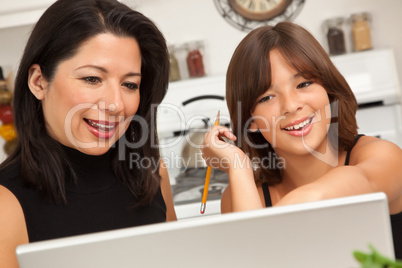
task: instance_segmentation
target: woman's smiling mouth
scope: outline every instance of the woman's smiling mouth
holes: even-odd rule
[[[101,121],[86,119],[88,118],[84,118],[84,120],[87,124],[90,132],[97,137],[101,139],[108,139],[113,136],[116,130],[116,126],[120,123],[116,122]]]

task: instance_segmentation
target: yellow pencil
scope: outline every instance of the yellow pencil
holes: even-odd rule
[[[208,165],[207,170],[205,182],[203,193],[202,201],[201,206],[200,213],[203,214],[204,214],[206,207],[206,203],[208,192],[210,178],[211,172],[211,167],[209,166]],[[215,123],[215,125],[219,125],[220,110],[219,112],[218,110],[218,114]]]

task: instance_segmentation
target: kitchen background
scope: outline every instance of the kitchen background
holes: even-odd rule
[[[236,46],[247,33],[235,28],[222,18],[213,0],[121,0],[126,4],[140,11],[152,19],[164,34],[169,45],[173,45],[179,48],[176,52],[178,56],[181,78],[184,79],[188,78],[188,72],[183,59],[180,58],[180,49],[184,50],[185,44],[194,41],[201,41],[204,66],[207,76],[224,74],[232,54]],[[323,22],[327,19],[337,17],[349,18],[352,13],[367,12],[372,15],[371,30],[372,44],[375,49],[388,48],[394,51],[399,78],[402,79],[402,35],[398,29],[402,22],[400,14],[402,10],[402,0],[388,0],[384,1],[374,0],[306,0],[300,12],[295,21],[308,29],[322,44],[328,50],[327,40],[323,28]],[[43,12],[54,0],[0,0],[0,64],[3,68],[5,76],[14,76],[17,69],[19,60],[33,24]],[[344,29],[345,33],[346,48],[348,53],[352,52],[352,39],[350,25],[346,24]],[[5,156],[3,149],[5,140],[0,137],[0,162]]]
[[[226,71],[227,65],[236,46],[247,33],[235,28],[222,18],[213,0],[121,0],[126,4],[140,11],[152,19],[164,34],[168,43],[178,48],[175,52],[179,62],[181,79],[187,79],[189,75],[182,55],[186,44],[196,41],[200,42],[206,76],[223,75]],[[393,50],[395,57],[399,80],[402,78],[402,36],[398,29],[402,22],[400,14],[402,10],[402,0],[388,0],[384,1],[372,0],[306,0],[300,12],[295,21],[308,29],[322,44],[328,50],[327,40],[323,27],[323,23],[327,18],[342,17],[348,19],[352,13],[367,12],[372,15],[371,30],[372,45],[376,49],[384,48]],[[0,0],[0,64],[3,68],[5,76],[14,76],[17,69],[19,60],[33,24],[43,12],[55,0]],[[344,27],[347,54],[352,52],[351,24],[346,23]],[[3,149],[5,140],[0,137],[0,162],[5,156]]]
[[[230,25],[219,14],[213,0],[122,0],[122,1],[144,13],[156,23],[164,34],[169,44],[180,45],[190,41],[199,40],[204,42],[204,64],[208,75],[225,73],[228,63],[235,47],[246,34]],[[392,48],[395,53],[400,78],[402,75],[402,35],[398,29],[402,22],[400,14],[402,10],[402,0],[388,0],[384,1],[374,0],[306,0],[304,6],[295,21],[309,29],[318,40],[326,46],[325,36],[322,29],[323,20],[339,16],[348,17],[353,13],[368,12],[374,17],[371,25],[372,41],[374,48]],[[8,66],[7,70],[15,69],[33,23],[43,11],[54,0],[0,0],[0,66]],[[345,32],[350,52],[350,36]]]
[[[191,114],[191,108],[198,114],[208,114],[212,110],[214,115],[218,109],[225,113],[224,90],[224,75],[234,50],[247,33],[235,28],[222,17],[213,0],[120,0],[131,7],[140,11],[153,20],[165,36],[169,46],[177,57],[181,81],[170,84],[170,91],[175,93],[166,97],[164,102],[186,108],[186,115]],[[402,132],[401,105],[402,101],[401,96],[395,97],[400,91],[397,79],[402,80],[402,35],[399,30],[402,20],[400,14],[402,7],[402,0],[306,0],[294,21],[308,29],[329,52],[326,34],[323,25],[325,20],[337,17],[350,18],[351,14],[365,12],[371,15],[370,31],[373,50],[370,60],[365,58],[359,59],[365,52],[353,52],[352,31],[351,23],[345,22],[344,27],[347,54],[356,56],[337,59],[338,64],[350,70],[352,74],[361,77],[361,73],[354,73],[355,70],[365,69],[367,65],[377,67],[362,71],[364,75],[373,75],[356,85],[362,95],[359,103],[367,101],[371,103],[382,102],[377,106],[359,111],[360,123],[365,123],[364,133],[372,134],[387,138],[399,136]],[[14,78],[23,49],[33,25],[43,12],[55,0],[0,0],[0,64],[6,77]],[[205,166],[198,169],[190,169],[185,172],[176,168],[169,171],[173,189],[175,204],[180,206],[181,210],[176,209],[179,218],[194,217],[199,211],[199,200],[205,178]],[[186,62],[188,44],[198,44],[202,55],[206,78],[190,78]],[[219,213],[219,201],[221,192],[227,184],[227,177],[215,171],[209,189],[209,200],[214,198],[217,202],[209,202],[210,213]],[[169,114],[169,109],[159,111],[158,116],[163,116],[163,120],[158,121],[159,129],[166,129],[163,133],[159,133],[163,144],[177,138],[170,135],[177,120]],[[0,137],[0,163],[6,156],[4,150],[5,140]],[[180,142],[172,151],[180,155],[182,145]],[[195,98],[199,100],[201,95],[216,98],[197,101],[189,101]],[[358,63],[366,63],[361,66],[348,63],[352,59]],[[162,149],[163,155],[168,155],[171,151]],[[393,65],[393,55],[395,58],[396,70]],[[206,111],[201,111],[199,107],[204,107]],[[377,62],[386,64],[377,66]],[[391,93],[384,94],[386,89]],[[12,91],[12,83],[8,84]],[[380,133],[375,132],[381,128]]]

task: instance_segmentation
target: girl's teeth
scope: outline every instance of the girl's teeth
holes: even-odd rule
[[[297,129],[302,128],[310,122],[310,119],[308,119],[303,122],[299,124],[285,128],[287,130],[294,130],[292,129],[299,130]]]

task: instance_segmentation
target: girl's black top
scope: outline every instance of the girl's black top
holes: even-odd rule
[[[102,156],[95,156],[87,155],[68,147],[62,146],[72,164],[78,178],[77,182],[73,181],[71,177],[66,177],[66,190],[67,204],[58,204],[44,198],[36,188],[26,186],[20,173],[20,165],[11,166],[0,171],[0,184],[12,192],[18,200],[23,210],[30,242],[104,231],[161,222],[166,221],[166,206],[160,188],[150,204],[146,206],[136,206],[136,199],[128,187],[122,184],[112,172],[111,163],[111,150]]]
[[[390,215],[392,231],[394,245],[395,257],[398,259],[402,259],[402,211],[401,213]],[[272,203],[269,191],[268,185],[265,181],[262,185],[262,186],[265,202],[266,207],[271,207]],[[356,136],[354,143],[352,147],[347,153],[347,155],[345,161],[345,165],[349,165],[349,161],[351,152],[358,140],[362,136],[361,134]]]

